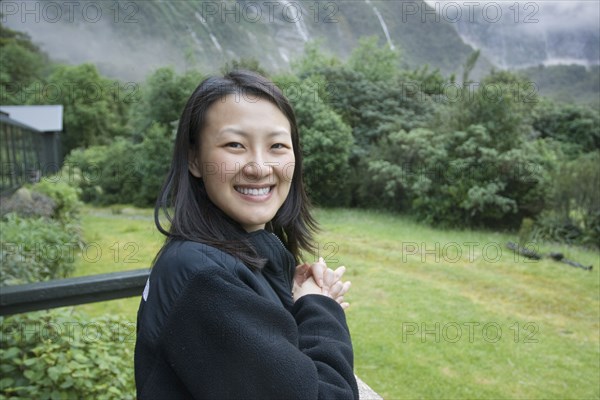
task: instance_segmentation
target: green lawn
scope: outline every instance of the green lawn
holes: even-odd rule
[[[457,231],[435,229],[392,214],[351,210],[318,210],[317,216],[322,228],[319,238],[319,254],[306,255],[306,262],[324,256],[331,267],[345,265],[353,285],[347,297],[351,304],[347,314],[355,349],[355,368],[358,375],[386,399],[442,398],[531,399],[600,399],[600,347],[599,336],[600,308],[599,253],[566,246],[541,246],[540,252],[562,251],[566,257],[595,267],[589,272],[547,259],[531,262],[505,248],[506,241],[515,239],[514,235],[481,231]],[[76,262],[76,276],[148,267],[164,239],[154,228],[151,210],[124,208],[120,214],[113,214],[109,208],[85,208],[83,224],[88,263],[81,255]],[[118,313],[135,322],[139,298],[128,299],[78,306],[89,314]]]
[[[82,218],[83,235],[86,245],[81,254],[76,258],[74,276],[79,276],[99,274],[120,271],[149,268],[154,257],[160,248],[165,237],[156,230],[153,219],[153,209],[138,209],[131,207],[93,208],[85,206]],[[99,316],[106,313],[123,315],[135,322],[136,312],[140,298],[129,298],[99,303],[90,304],[74,307],[93,316]],[[117,215],[113,210],[119,210]]]

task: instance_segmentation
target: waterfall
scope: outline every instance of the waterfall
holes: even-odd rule
[[[546,62],[551,59],[550,48],[548,45],[548,33],[547,29],[543,29],[544,46],[545,60],[542,61]]]
[[[365,2],[369,5],[370,5],[378,19],[382,28],[387,39],[388,44],[393,51],[395,48],[394,44],[393,44],[386,24],[381,14],[377,8],[373,5],[372,5],[370,0],[365,0]]]
[[[309,40],[309,36],[308,31],[304,22],[304,18],[302,14],[297,16],[296,20],[293,22],[298,33],[305,43]],[[283,8],[284,10],[292,7],[290,2],[287,0],[282,0]],[[293,6],[294,9],[300,5],[300,2],[295,2]],[[302,9],[300,9],[299,12],[302,13]],[[289,15],[287,16],[291,18],[293,16]],[[292,22],[291,20],[286,22]]]
[[[499,34],[501,41],[502,48],[501,65],[502,68],[506,69],[509,65],[507,53],[506,38],[506,27],[504,24],[500,24]]]
[[[285,49],[281,47],[278,47],[278,50],[279,54],[284,61],[289,64],[290,60],[287,54]]]
[[[223,50],[220,44],[217,39],[212,33],[205,18],[200,14],[200,13],[196,12],[194,14],[197,20],[198,19],[199,20],[208,33],[215,47],[221,52],[223,52]]]

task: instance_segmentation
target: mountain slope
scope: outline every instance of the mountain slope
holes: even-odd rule
[[[161,65],[173,65],[179,70],[198,65],[205,70],[214,70],[231,58],[254,57],[270,70],[288,69],[291,60],[301,54],[305,41],[321,38],[325,47],[335,54],[345,58],[362,36],[377,35],[381,42],[400,50],[404,62],[411,67],[427,63],[446,72],[457,71],[472,48],[464,43],[452,25],[445,22],[429,21],[423,22],[418,14],[410,14],[411,7],[427,8],[422,1],[295,1],[254,2],[245,0],[214,2],[195,0],[186,1],[94,2],[85,0],[69,12],[70,3],[40,2],[39,18],[22,12],[3,16],[7,25],[13,29],[27,32],[52,58],[72,63],[95,62],[105,74],[125,79],[141,79],[150,71]],[[62,4],[62,18],[52,17],[52,9]],[[102,17],[96,19],[93,11],[97,7]]]

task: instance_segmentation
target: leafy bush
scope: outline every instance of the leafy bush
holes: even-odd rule
[[[549,169],[551,188],[548,198],[548,206],[544,213],[536,220],[532,235],[537,239],[548,240],[592,246],[600,248],[600,171],[598,167],[600,163],[600,151],[594,151],[572,159],[560,154],[553,159],[553,163]]]
[[[156,123],[149,128],[143,139],[142,143],[136,146],[138,157],[138,161],[136,168],[140,176],[140,182],[137,188],[135,196],[131,201],[137,206],[146,207],[154,205],[170,166],[175,138],[168,127]]]
[[[67,181],[62,179],[61,176],[50,176],[43,179],[32,187],[32,191],[42,193],[51,198],[56,204],[52,218],[56,219],[64,224],[70,224],[78,222],[80,209],[82,204],[79,198],[80,189],[69,185]]]
[[[135,331],[134,324],[119,317],[111,316],[93,320],[86,319],[85,315],[54,310],[49,312],[38,312],[0,318],[2,329],[0,356],[0,396],[9,399],[133,399],[135,386],[132,366]]]
[[[466,131],[470,126],[477,125],[483,126],[490,136],[490,142],[488,146],[503,152],[518,148],[531,132],[530,117],[538,101],[537,95],[533,89],[532,83],[513,73],[506,71],[493,72],[479,82],[468,81],[468,76],[463,76],[467,81],[457,99],[450,102],[446,108],[440,114],[436,130],[447,131]],[[470,87],[472,83],[476,88]]]
[[[529,237],[529,241],[546,241],[559,242],[571,244],[575,244],[580,243],[583,235],[581,228],[574,224],[571,220],[558,217],[555,213],[549,212],[544,212],[536,220]]]
[[[564,104],[545,101],[540,103],[536,109],[533,125],[534,129],[544,138],[550,138],[560,141],[564,148],[571,154],[585,153],[600,149],[600,113],[597,111],[585,106],[574,104]]]
[[[106,150],[106,158],[101,166],[101,173],[97,181],[102,189],[101,204],[131,203],[138,192],[142,174],[139,168],[139,158],[137,155],[137,146],[131,142],[125,139],[120,138],[112,143]]]
[[[119,137],[108,146],[93,146],[83,150],[75,150],[67,157],[62,175],[72,177],[72,181],[80,188],[83,201],[104,205],[119,203],[131,203],[135,197],[141,181],[141,175],[137,158],[133,156],[138,148],[132,142]]]
[[[600,211],[596,211],[594,214],[590,215],[588,220],[586,222],[586,227],[583,233],[582,242],[585,245],[593,246],[600,249]]]
[[[170,164],[174,140],[167,126],[156,123],[151,126],[143,137],[143,142],[136,144],[121,137],[108,146],[93,146],[84,150],[75,150],[68,156],[61,174],[68,177],[74,186],[78,187],[83,201],[98,205],[129,204],[145,207],[154,205],[157,196]]]
[[[75,229],[65,229],[64,225],[57,221],[45,218],[22,218],[13,213],[5,215],[0,222],[0,229],[2,233],[0,255],[0,285],[11,285],[35,282],[66,277],[73,271],[74,254],[81,242]]]
[[[60,172],[60,176],[68,180],[69,184],[79,189],[80,199],[87,203],[99,204],[101,199],[102,189],[99,181],[100,177],[103,172],[102,167],[107,157],[107,152],[108,146],[92,146],[86,149],[74,149],[66,158],[63,167]]]
[[[409,132],[402,131],[390,135],[375,148],[368,159],[368,179],[364,179],[359,191],[362,201],[381,207],[413,212],[420,218],[431,223],[458,226],[518,227],[523,217],[537,215],[542,209],[545,199],[545,172],[539,158],[531,145],[523,143],[522,148],[503,151],[495,149],[492,137],[483,126],[475,125],[468,128],[466,132],[435,133],[427,129],[416,129]]]

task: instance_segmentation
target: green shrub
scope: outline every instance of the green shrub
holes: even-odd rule
[[[61,179],[61,176],[46,177],[31,187],[32,191],[44,194],[54,200],[56,207],[54,211],[53,218],[65,224],[77,223],[79,220],[79,214],[82,204],[79,198],[80,189],[70,185],[66,180]]]
[[[533,233],[537,239],[586,245],[600,248],[600,171],[598,167],[600,163],[600,151],[593,151],[574,158],[560,154],[553,154],[549,181],[551,185],[548,198],[548,205],[544,213],[536,220]]]
[[[358,191],[363,203],[369,202],[373,205],[401,211],[410,211],[423,220],[430,223],[457,226],[518,227],[523,217],[533,217],[541,212],[545,199],[545,171],[533,145],[525,142],[521,143],[521,148],[504,151],[495,148],[494,141],[487,129],[480,125],[472,125],[466,131],[444,132],[434,132],[428,129],[415,129],[408,132],[402,131],[391,134],[376,146],[368,157],[367,172]]]
[[[590,152],[594,150],[600,150],[600,114],[598,111],[586,106],[567,103],[558,103],[546,100],[540,103],[536,108],[533,121],[533,128],[544,138],[551,138],[561,142],[563,146],[569,153],[574,154]]]
[[[578,243],[581,239],[583,234],[582,230],[568,219],[561,218],[552,213],[543,213],[537,219],[531,234],[532,240],[537,241],[546,241],[561,242],[571,244]]]
[[[102,173],[99,178],[99,183],[102,189],[101,204],[131,203],[139,190],[141,182],[141,172],[139,168],[139,159],[137,155],[138,146],[125,139],[120,139],[115,141],[108,147],[105,161],[102,167]]]
[[[158,195],[170,166],[175,138],[170,129],[166,126],[154,123],[147,131],[141,143],[137,145],[138,162],[136,166],[140,176],[140,183],[137,185],[135,197],[129,201],[137,206],[144,207],[154,206]]]
[[[102,189],[100,185],[100,178],[103,172],[103,166],[108,156],[107,151],[109,146],[92,146],[86,149],[75,149],[66,157],[64,165],[60,173],[61,177],[80,190],[80,199],[87,203],[99,204],[101,199]]]
[[[596,211],[593,215],[590,215],[588,221],[587,219],[586,227],[583,233],[582,242],[585,245],[592,247],[592,246],[600,249],[600,211]]]
[[[61,173],[63,177],[69,177],[69,181],[80,190],[82,200],[89,203],[100,205],[125,204],[133,204],[142,207],[153,206],[155,202],[170,165],[174,138],[168,125],[153,123],[144,134],[140,135],[141,143],[137,143],[121,138],[116,140],[108,146],[93,146],[83,150],[74,150],[69,156]]]
[[[91,320],[80,314],[54,310],[49,312],[38,312],[0,318],[2,329],[0,352],[0,396],[9,399],[133,399],[135,387],[133,373],[133,346],[135,338],[135,325],[121,317],[112,316]]]
[[[107,205],[121,203],[132,203],[139,189],[141,178],[138,160],[135,156],[138,146],[123,138],[117,138],[108,146],[93,146],[83,150],[74,150],[67,158],[65,164],[65,170],[60,173],[64,176],[68,176],[80,189],[83,201],[101,205]]]
[[[5,215],[0,222],[0,229],[2,233],[0,255],[0,285],[11,285],[35,282],[67,277],[73,270],[74,256],[81,243],[80,238],[75,230],[65,226],[59,222],[51,219],[41,218],[22,218],[13,213]]]

